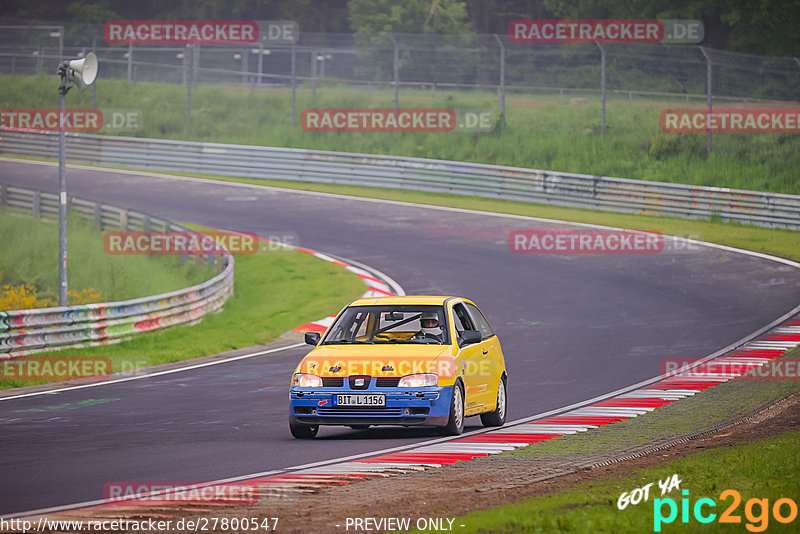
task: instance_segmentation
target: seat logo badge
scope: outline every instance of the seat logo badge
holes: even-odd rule
[[[354,382],[354,385],[357,386],[364,386],[365,382],[366,381],[362,378],[356,378]]]

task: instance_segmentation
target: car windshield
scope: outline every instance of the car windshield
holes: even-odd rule
[[[446,317],[443,306],[407,305],[371,305],[369,306],[353,306],[346,309],[329,329],[322,345],[351,344],[450,344]]]

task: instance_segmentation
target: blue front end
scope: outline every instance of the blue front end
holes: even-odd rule
[[[311,425],[369,425],[444,426],[448,423],[451,398],[452,386],[410,387],[398,387],[399,378],[387,377],[362,377],[324,378],[322,387],[290,387],[290,422]],[[339,400],[353,402],[356,396],[368,396],[370,401],[375,401],[382,396],[386,405],[340,405]]]

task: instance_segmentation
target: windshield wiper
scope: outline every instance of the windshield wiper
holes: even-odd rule
[[[348,344],[373,344],[373,342],[371,341],[357,340],[352,340],[342,339],[342,340],[326,342],[324,345]]]

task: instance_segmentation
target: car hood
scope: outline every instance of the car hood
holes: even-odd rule
[[[324,377],[342,377],[354,375],[385,376],[390,377],[431,371],[435,373],[438,366],[434,364],[439,359],[450,360],[449,356],[452,352],[452,346],[448,345],[330,345],[317,347],[305,356],[298,367],[297,372],[311,373]]]

